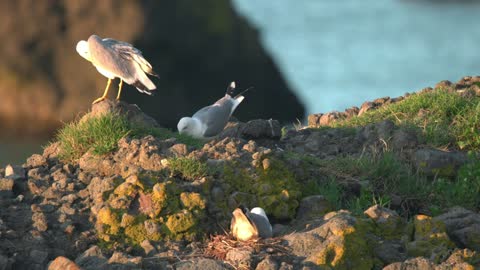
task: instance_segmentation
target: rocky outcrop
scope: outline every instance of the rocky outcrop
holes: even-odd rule
[[[0,108],[0,120],[5,131],[21,134],[49,134],[64,121],[69,121],[81,111],[86,111],[93,99],[101,95],[107,79],[102,76],[87,62],[75,52],[76,43],[94,33],[104,37],[110,37],[129,42],[141,49],[162,79],[154,81],[158,88],[156,97],[149,97],[138,93],[133,87],[125,85],[122,99],[140,105],[147,113],[165,126],[174,127],[181,117],[190,115],[200,108],[212,103],[223,95],[228,82],[235,80],[242,89],[253,85],[258,90],[248,93],[247,99],[235,114],[241,119],[250,119],[269,117],[285,121],[292,121],[305,115],[303,107],[287,85],[272,60],[261,46],[257,31],[235,12],[230,1],[209,0],[200,4],[182,0],[173,2],[167,1],[119,2],[110,0],[99,2],[94,1],[74,2],[33,2],[21,1],[0,3],[0,37],[4,42],[0,49],[0,55],[3,60],[0,66],[0,94],[3,104]],[[275,96],[275,102],[265,103],[271,96]]]
[[[336,158],[374,157],[390,150],[400,159],[413,163],[426,156],[418,163],[426,168],[440,168],[453,162],[449,153],[422,146],[417,136],[387,120],[357,128],[324,128],[281,131],[278,121],[259,119],[247,122],[231,122],[222,134],[208,142],[196,143],[185,141],[174,133],[159,129],[157,122],[136,107],[123,102],[105,101],[93,106],[92,111],[77,122],[84,123],[102,115],[121,114],[132,125],[150,128],[156,135],[132,136],[128,133],[116,142],[116,146],[112,151],[100,155],[87,148],[78,159],[66,161],[61,155],[64,141],[52,143],[43,153],[31,155],[22,166],[8,166],[0,172],[0,265],[6,269],[307,269],[472,269],[480,267],[479,213],[462,208],[440,209],[443,213],[434,217],[424,214],[422,209],[402,211],[410,194],[399,196],[393,190],[391,199],[378,198],[372,193],[363,194],[366,186],[375,181],[381,187],[389,185],[385,171],[374,179],[363,179],[355,174],[346,175],[331,165]],[[273,237],[254,241],[236,241],[226,230],[230,224],[232,210],[240,206],[264,208],[273,227]],[[366,169],[379,170],[401,166],[392,159],[387,159],[383,167]],[[379,201],[382,205],[374,205],[362,213],[365,205],[358,205],[360,200]],[[337,209],[350,195],[358,200],[349,200],[351,211]],[[458,158],[452,170],[456,170],[465,160]],[[334,175],[336,186],[319,186],[332,180]],[[411,177],[402,171],[396,181]],[[353,163],[341,163],[335,166],[351,166]],[[434,177],[440,175],[438,171],[432,171]],[[452,179],[453,174],[441,174]]]
[[[312,114],[308,116],[308,127],[319,127],[332,125],[335,121],[340,120],[350,119],[354,117],[363,115],[365,112],[378,109],[390,104],[399,102],[411,95],[417,94],[415,93],[407,93],[403,96],[392,98],[388,97],[378,98],[372,101],[367,101],[362,104],[360,108],[356,107],[356,106],[349,108],[342,112],[334,111],[336,112],[320,113]],[[423,89],[418,93],[430,92],[439,89],[445,89],[451,91],[455,91],[464,97],[469,97],[480,96],[480,76],[465,76],[455,84],[447,80],[442,81],[436,84],[434,88],[428,87]],[[420,115],[423,112],[419,112]]]

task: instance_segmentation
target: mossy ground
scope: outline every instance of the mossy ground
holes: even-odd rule
[[[432,91],[413,94],[399,102],[383,106],[378,109],[365,112],[360,116],[335,122],[332,127],[350,127],[363,126],[370,123],[375,123],[388,119],[405,128],[413,128],[419,130],[427,144],[438,147],[455,147],[460,149],[473,150],[480,150],[480,136],[478,136],[480,129],[480,97],[473,96],[465,97],[457,93],[451,89],[436,89]]]
[[[271,216],[277,219],[290,219],[294,217],[301,197],[300,185],[295,178],[294,174],[290,171],[284,162],[279,159],[271,158],[267,158],[269,163],[269,167],[259,166],[248,169],[243,168],[237,164],[231,163],[225,166],[224,171],[224,180],[231,187],[231,191],[246,193],[253,196],[258,205],[249,205],[253,202],[245,202],[249,207],[261,206]]]
[[[75,121],[67,124],[61,129],[57,133],[54,140],[60,142],[61,147],[60,158],[65,161],[75,161],[88,151],[92,151],[93,154],[100,155],[104,155],[116,150],[118,140],[127,136],[134,137],[141,137],[149,135],[162,139],[175,138],[180,142],[192,146],[199,147],[203,145],[200,141],[185,135],[179,134],[163,128],[157,128],[147,127],[128,121],[125,116],[110,113],[97,117],[93,117],[81,122]]]
[[[436,89],[411,95],[399,102],[383,106],[377,109],[368,111],[360,116],[336,121],[323,129],[342,129],[359,127],[389,119],[402,128],[416,130],[424,144],[434,147],[457,150],[470,151],[470,162],[463,166],[458,172],[449,178],[430,178],[418,173],[405,159],[398,158],[396,153],[388,151],[358,158],[348,156],[335,158],[327,161],[308,156],[300,157],[307,166],[317,166],[325,175],[319,179],[310,179],[305,186],[305,194],[322,194],[339,209],[348,208],[356,213],[360,213],[373,204],[380,204],[384,206],[390,206],[393,197],[402,199],[399,212],[408,216],[416,214],[420,211],[427,211],[434,215],[449,207],[457,205],[476,210],[480,208],[480,159],[478,155],[480,148],[480,97],[473,95],[461,95],[453,89]],[[356,181],[362,184],[360,194],[348,194],[341,182]],[[286,153],[288,158],[300,158],[294,153]]]
[[[341,157],[330,160],[323,160],[305,156],[304,163],[317,168],[324,173],[322,177],[303,180],[307,181],[302,190],[304,196],[309,195],[321,194],[338,209],[348,209],[357,214],[361,214],[370,206],[377,204],[387,207],[391,207],[392,198],[401,198],[401,204],[397,211],[405,216],[411,216],[423,211],[428,211],[433,215],[438,214],[449,207],[462,206],[474,210],[480,208],[480,159],[472,156],[472,160],[461,168],[454,179],[442,178],[433,179],[416,172],[412,166],[401,160],[391,152],[386,152],[374,157],[354,158],[350,157]],[[357,195],[349,191],[344,182],[353,181],[360,183],[360,191]]]

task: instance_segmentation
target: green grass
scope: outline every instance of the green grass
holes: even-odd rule
[[[439,179],[434,182],[433,185],[431,198],[438,208],[446,208],[458,205],[471,209],[480,209],[480,160],[478,156],[474,156],[472,155],[469,162],[459,169],[457,178],[452,180],[448,179]]]
[[[437,147],[452,146],[462,149],[467,149],[480,150],[480,136],[477,135],[480,131],[480,97],[469,98],[465,98],[456,93],[443,89],[438,89],[431,92],[419,93],[410,96],[402,101],[381,107],[379,109],[368,111],[360,116],[345,120],[341,120],[333,124],[334,127],[350,127],[363,126],[372,123],[376,123],[388,119],[392,120],[398,125],[405,127],[414,127],[420,130],[427,143]]]
[[[461,168],[456,179],[431,179],[418,173],[408,164],[400,160],[392,152],[386,152],[374,157],[355,158],[349,157],[341,157],[330,160],[323,160],[308,156],[304,156],[303,163],[314,167],[322,173],[322,178],[313,178],[306,182],[302,189],[303,196],[322,194],[337,209],[348,209],[354,213],[360,214],[372,205],[377,204],[388,207],[391,203],[391,198],[396,197],[401,199],[401,206],[396,209],[402,216],[410,216],[422,212],[429,211],[433,215],[440,213],[446,209],[455,206],[461,206],[473,210],[480,209],[480,161],[479,157],[472,157],[472,161]],[[353,194],[345,189],[344,183],[352,180],[361,183],[360,194]],[[297,158],[300,156],[287,153],[290,158]]]
[[[334,206],[339,210],[342,204],[343,189],[333,177],[331,177],[325,182],[319,183],[318,181],[312,180],[306,183],[302,188],[302,194],[304,197],[319,194],[324,196],[326,200],[330,202]]]
[[[60,142],[61,148],[59,155],[60,159],[67,161],[75,161],[88,151],[92,151],[95,155],[104,155],[112,152],[116,150],[118,140],[127,136],[138,138],[148,135],[152,135],[161,139],[165,139],[175,137],[180,143],[184,143],[191,146],[199,147],[203,144],[200,141],[185,135],[181,135],[164,128],[149,128],[129,122],[126,117],[114,114],[107,114],[102,116],[88,119],[82,122],[74,122],[66,124],[55,136],[55,141]]]

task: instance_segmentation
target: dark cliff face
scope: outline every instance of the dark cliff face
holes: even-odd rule
[[[76,43],[94,33],[104,37],[109,37],[130,42],[142,50],[145,57],[150,61],[161,78],[153,80],[158,88],[155,98],[140,94],[133,87],[126,85],[121,99],[135,103],[165,126],[174,127],[180,117],[190,115],[203,106],[210,104],[223,95],[229,82],[235,80],[239,89],[255,86],[255,90],[249,92],[244,102],[235,113],[236,117],[244,121],[256,118],[273,118],[288,122],[304,116],[304,109],[297,98],[288,87],[272,60],[260,44],[259,35],[243,18],[236,14],[230,2],[222,0],[190,1],[185,0],[173,1],[32,1],[20,0],[16,1],[1,1],[0,6],[0,38],[3,44],[0,48],[0,98],[2,102],[0,109],[0,122],[4,129],[18,134],[32,134],[49,132],[65,121],[72,119],[89,108],[91,101],[101,95],[106,83],[106,78],[99,74],[93,66],[78,55],[75,50]],[[112,99],[116,93],[118,80],[113,86]]]

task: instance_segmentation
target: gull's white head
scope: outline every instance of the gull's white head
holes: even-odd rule
[[[202,126],[199,120],[194,118],[188,117],[185,117],[181,118],[177,125],[177,128],[180,134],[187,134],[193,137],[198,138],[203,138],[203,133]]]
[[[82,40],[78,42],[76,46],[76,50],[80,56],[81,56],[87,60],[91,62],[90,54],[89,49],[88,42],[84,40]]]

